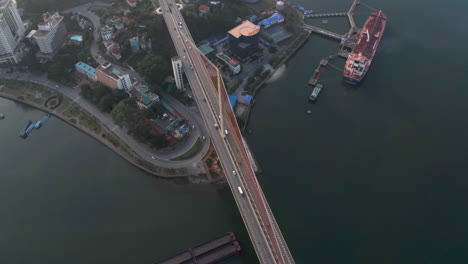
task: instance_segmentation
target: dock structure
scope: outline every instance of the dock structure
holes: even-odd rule
[[[348,13],[347,12],[343,12],[341,13],[329,13],[313,14],[309,14],[305,15],[305,17],[310,18],[316,18],[333,17],[343,17],[348,15]]]
[[[354,0],[350,8],[347,13],[347,16],[350,24],[351,30],[350,28],[350,33],[356,31],[356,24],[353,17],[356,7],[360,4],[360,0]]]
[[[361,0],[354,0],[352,4],[347,12],[339,13],[314,14],[304,15],[308,18],[315,18],[339,16],[347,16],[349,21],[350,27],[349,31],[345,34],[340,34],[304,23],[303,28],[312,32],[328,37],[338,40],[341,44],[344,47],[353,49],[355,45],[355,41],[356,35],[360,30],[356,25],[353,15],[354,15],[356,7],[360,4]]]
[[[330,31],[314,26],[306,24],[304,24],[303,27],[305,29],[325,36],[328,37],[341,41],[343,41],[344,38],[345,40],[345,35],[341,35],[337,33]]]
[[[310,79],[308,83],[313,86],[315,86],[319,80],[321,76],[321,75],[325,70],[325,69],[328,64],[330,59],[332,59],[332,57],[331,56],[321,60],[319,65],[318,66],[315,70],[314,73]]]
[[[218,262],[224,259],[234,255],[238,253],[241,249],[233,233],[229,232],[221,236],[202,244],[184,251],[172,257],[157,263],[160,264],[189,264],[193,263],[202,264],[210,264]]]
[[[349,56],[349,51],[348,51],[344,49],[340,49],[337,54],[337,56],[347,59]]]

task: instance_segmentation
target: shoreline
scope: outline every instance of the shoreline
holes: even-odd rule
[[[17,96],[13,95],[0,91],[0,97],[9,100],[27,105],[43,112],[48,113],[69,125],[82,132],[99,142],[121,157],[134,166],[143,171],[153,176],[168,179],[179,179],[183,178],[187,180],[192,183],[202,183],[206,181],[203,178],[203,174],[196,175],[188,174],[190,173],[174,172],[175,173],[164,172],[164,170],[174,170],[170,169],[161,167],[154,167],[162,169],[159,171],[154,171],[147,168],[143,165],[138,162],[139,160],[129,156],[129,154],[123,150],[115,146],[105,138],[82,126],[74,123],[70,121],[67,117],[48,108],[39,104],[18,98]],[[117,138],[115,135],[104,126],[106,132]],[[76,104],[75,105],[79,107],[81,111],[88,112]],[[133,155],[139,157],[135,152]],[[126,145],[125,147],[129,149]]]
[[[258,92],[264,87],[264,85],[272,83],[278,80],[282,77],[283,77],[286,71],[287,67],[286,63],[290,59],[295,55],[298,51],[308,40],[311,34],[311,32],[307,30],[307,35],[302,42],[298,44],[296,48],[288,55],[283,58],[282,60],[270,75],[261,83],[255,88],[253,94],[253,98],[254,98],[248,109],[245,122],[241,132],[243,134],[245,134],[245,129],[247,128],[250,117],[251,110],[253,107],[255,103],[255,96],[256,98]]]

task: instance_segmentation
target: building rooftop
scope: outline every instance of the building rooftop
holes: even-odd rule
[[[197,48],[202,52],[202,54],[206,56],[207,55],[214,51],[214,49],[210,46],[211,45],[207,43],[207,44],[202,45]]]
[[[93,76],[96,76],[96,69],[93,67],[85,63],[80,61],[81,62],[79,62],[74,65],[78,68],[79,68],[84,71]]]
[[[40,38],[44,37],[48,35],[50,31],[42,30],[38,30],[34,33],[34,37],[39,38]]]
[[[210,9],[207,5],[203,5],[203,4],[199,6],[199,10],[201,11],[205,11],[205,12],[210,10]]]
[[[256,34],[260,31],[260,27],[256,25],[249,21],[244,21],[243,23],[232,29],[228,32],[230,34],[237,38],[238,38],[241,36],[252,36]]]
[[[58,14],[60,13],[57,12],[51,15],[49,13],[45,13],[41,16],[43,17],[43,22],[39,24],[38,25],[39,29],[41,29],[41,27],[54,27],[62,21],[64,17]]]
[[[119,68],[110,64],[111,63],[107,63],[99,66],[97,69],[98,70],[103,72],[109,76],[114,78],[119,79],[124,76],[128,74]]]
[[[258,23],[259,26],[262,25],[267,27],[275,23],[278,23],[284,21],[284,16],[283,16],[279,13],[275,13],[270,17],[263,20]]]
[[[229,64],[234,67],[236,67],[238,65],[240,65],[238,64],[240,63],[235,60],[231,58],[227,55],[226,54],[221,52],[216,55],[219,59],[223,60],[225,63]]]

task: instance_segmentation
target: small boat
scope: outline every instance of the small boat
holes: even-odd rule
[[[321,84],[317,84],[313,90],[310,96],[309,95],[309,100],[313,102],[315,102],[316,101],[319,94],[323,88],[323,85]]]
[[[0,113],[0,120],[4,119],[6,116],[2,113]]]
[[[26,126],[20,131],[19,135],[20,137],[25,138],[27,137],[29,132],[28,131],[29,127],[31,126],[32,122],[33,121],[29,120]]]

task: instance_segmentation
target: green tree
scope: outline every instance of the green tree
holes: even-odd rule
[[[101,111],[106,112],[111,112],[113,104],[113,100],[111,95],[109,94],[107,94],[101,98],[98,104],[98,107]]]
[[[145,80],[152,83],[162,83],[165,78],[169,75],[170,71],[170,66],[168,60],[164,60],[162,57],[155,55],[147,55],[143,60],[139,62],[137,68],[138,72],[144,76]]]

